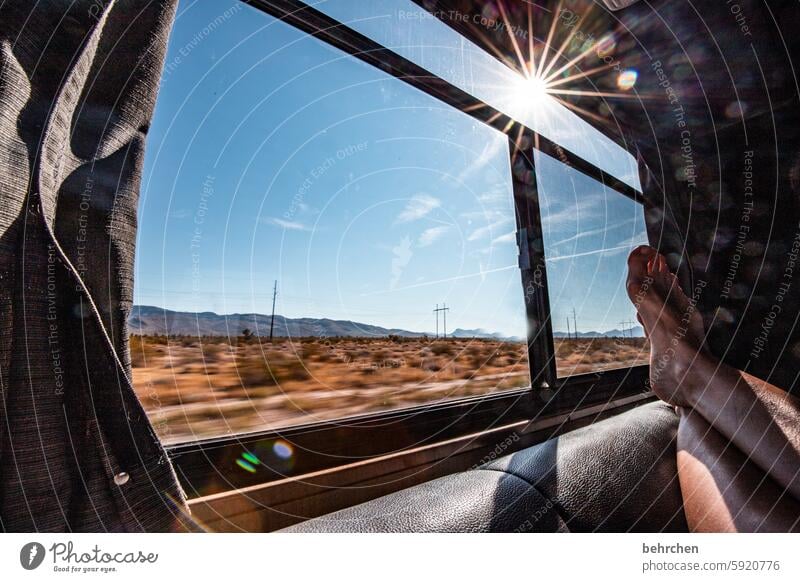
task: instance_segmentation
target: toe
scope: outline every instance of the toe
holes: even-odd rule
[[[650,263],[658,254],[654,248],[646,245],[642,245],[634,249],[630,254],[628,258],[628,268],[627,291],[632,301],[636,302],[636,295],[640,293],[644,281],[650,273]]]

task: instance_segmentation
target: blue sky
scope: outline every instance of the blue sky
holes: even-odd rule
[[[188,311],[270,312],[273,279],[278,279],[278,313],[291,317],[331,317],[419,331],[434,330],[433,306],[448,303],[448,328],[481,328],[524,337],[525,322],[516,246],[507,137],[403,83],[249,7],[230,0],[210,2],[182,1],[166,61],[165,73],[148,141],[142,190],[135,292],[135,302]],[[611,329],[634,314],[624,295],[624,260],[628,248],[643,236],[640,207],[550,159],[540,161],[539,172],[555,329],[574,306],[581,328]],[[563,131],[565,135],[586,130],[575,123]]]

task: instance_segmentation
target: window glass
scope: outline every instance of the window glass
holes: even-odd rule
[[[406,84],[242,3],[230,2],[182,2],[171,39],[154,120],[149,134],[141,201],[134,309],[131,320],[134,384],[162,439],[171,442],[294,425],[528,386],[524,304],[518,267],[507,137]]]
[[[632,155],[552,97],[537,91],[535,83],[529,83],[517,72],[502,64],[493,56],[465,38],[433,15],[410,0],[371,0],[367,2],[354,2],[350,0],[322,0],[311,3],[314,7],[413,62],[578,155],[636,189],[641,190],[636,159]],[[452,19],[468,19],[476,16],[448,9],[448,17]],[[501,22],[501,16],[496,16],[495,26]]]
[[[540,199],[552,323],[556,352],[558,375],[563,376],[648,363],[649,348],[625,288],[628,254],[636,246],[647,243],[643,210],[639,204],[579,172],[538,151],[535,155],[538,191]]]

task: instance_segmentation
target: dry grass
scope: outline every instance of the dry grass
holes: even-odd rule
[[[594,371],[640,365],[649,363],[649,342],[643,338],[586,338],[574,340],[559,339],[555,341],[558,376],[562,377]]]
[[[527,385],[529,381],[525,344],[471,339],[434,340],[415,338],[279,338],[272,344],[258,338],[246,338],[193,337],[132,336],[131,347],[135,387],[162,440],[169,443],[225,434],[303,423],[499,391]],[[630,365],[640,349],[609,340],[558,341],[559,369],[575,373],[605,366]]]

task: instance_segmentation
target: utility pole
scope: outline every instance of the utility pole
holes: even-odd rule
[[[626,325],[629,323],[626,321],[623,321],[619,322],[622,327],[622,331],[623,337],[624,339],[626,337],[625,333],[626,329]]]
[[[569,340],[573,338],[571,338],[570,329],[570,324],[569,317],[566,318],[567,322],[567,339]]]
[[[578,338],[578,330],[577,326],[576,313],[574,308],[572,309],[573,313],[573,322],[574,324],[573,329],[575,336],[576,341]]]
[[[274,321],[277,289],[277,280],[275,280],[274,285],[273,293],[272,312],[270,328],[270,341],[272,344],[273,340]]]
[[[437,339],[438,337],[438,313],[441,312],[443,313],[443,320],[444,324],[443,331],[443,337],[445,338],[447,337],[446,320],[446,314],[449,310],[443,302],[443,306],[440,308],[437,303],[434,312],[436,313]]]

